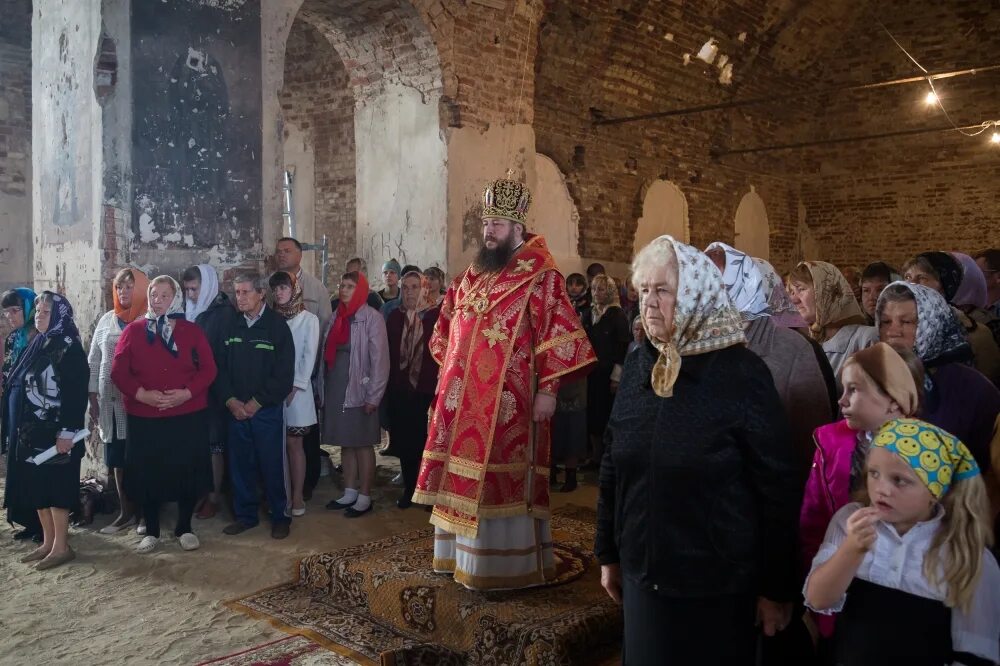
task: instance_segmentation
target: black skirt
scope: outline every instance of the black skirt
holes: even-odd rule
[[[212,488],[207,409],[189,414],[160,418],[148,418],[129,415],[124,480],[127,497],[136,502],[169,502],[200,497]]]
[[[85,446],[81,442],[76,444],[68,456],[58,456],[51,461],[41,465],[24,462],[13,463],[20,466],[22,495],[24,499],[24,505],[36,509],[57,508],[73,510],[79,505],[80,476],[81,464]]]

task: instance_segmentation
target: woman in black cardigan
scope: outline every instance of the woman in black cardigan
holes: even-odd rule
[[[624,606],[624,664],[753,664],[758,620],[769,636],[785,627],[798,592],[795,571],[795,542],[801,491],[786,418],[766,364],[746,348],[740,318],[727,295],[718,270],[696,249],[663,235],[636,255],[632,276],[640,292],[642,317],[648,340],[628,358],[608,428],[606,450],[602,462],[595,552],[602,566],[602,586]]]
[[[11,373],[9,398],[12,402],[11,445],[11,464],[21,465],[25,499],[37,511],[43,530],[43,544],[21,559],[24,563],[37,561],[36,570],[46,570],[74,559],[75,554],[68,544],[68,515],[78,500],[81,460],[85,449],[82,440],[74,444],[74,435],[83,428],[88,399],[89,367],[73,317],[73,311],[68,301],[60,295],[47,291],[41,294],[36,304],[35,322],[38,333]],[[55,456],[40,465],[32,460],[54,446],[57,452]]]

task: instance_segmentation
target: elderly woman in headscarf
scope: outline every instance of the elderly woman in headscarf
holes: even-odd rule
[[[971,346],[974,366],[996,385],[1000,387],[1000,348],[989,327],[968,315],[976,308],[970,299],[975,297],[975,287],[971,286],[976,276],[965,277],[962,263],[951,254],[944,252],[924,252],[907,262],[903,267],[904,279],[909,283],[922,285],[937,291],[953,308]]]
[[[629,344],[632,339],[629,321],[619,303],[619,293],[614,279],[605,274],[599,274],[591,280],[592,306],[581,314],[581,322],[594,349],[598,362],[593,371],[587,378],[587,393],[586,397],[588,432],[594,454],[593,463],[599,464],[602,456],[604,432],[608,422]],[[567,485],[576,486],[575,469],[570,468],[567,463]]]
[[[6,453],[9,449],[8,400],[10,393],[7,387],[8,376],[37,333],[34,324],[34,306],[36,298],[35,292],[26,288],[17,288],[3,293],[0,303],[8,332],[4,344],[4,352],[1,378],[3,390],[0,394],[4,397],[0,425],[0,453]],[[7,512],[7,520],[12,526],[18,524],[24,528],[14,534],[14,540],[31,540],[40,541],[42,537],[42,528],[37,512],[20,500],[19,475],[20,467],[15,465],[12,459],[8,458],[6,469],[7,474],[4,489],[4,506]]]
[[[866,320],[850,284],[836,267],[826,262],[818,261],[806,261],[798,264],[789,276],[789,294],[792,302],[808,325],[811,337],[822,345],[839,384],[840,368],[850,355],[877,342],[877,333],[874,327],[865,325]]]
[[[135,524],[136,508],[124,492],[124,477],[127,419],[121,394],[111,381],[111,369],[115,349],[121,333],[128,324],[145,315],[147,308],[146,294],[149,283],[148,277],[139,269],[127,267],[120,270],[112,281],[113,309],[107,312],[99,319],[92,337],[88,359],[90,370],[89,393],[91,422],[97,424],[104,449],[104,458],[118,495],[120,507],[119,514],[113,522],[100,530],[100,534],[114,534]]]
[[[836,414],[831,408],[824,375],[811,345],[803,336],[788,329],[776,326],[772,320],[764,279],[758,264],[749,256],[724,243],[716,242],[708,246],[706,253],[720,270],[728,293],[743,322],[748,348],[762,358],[770,371],[790,424],[792,443],[798,456],[800,477],[804,481],[811,467],[815,447],[812,437],[814,429],[833,420]]]
[[[801,482],[784,412],[767,365],[746,347],[742,323],[727,294],[719,272],[700,251],[664,235],[640,251],[633,262],[633,278],[639,291],[647,342],[629,356],[608,427],[607,447],[601,468],[595,553],[602,566],[602,586],[624,606],[624,655],[627,664],[753,663],[758,617],[770,636],[788,624],[793,600],[798,597],[794,560]]]
[[[946,303],[942,294],[927,286],[899,281],[892,283],[883,290],[876,307],[876,322],[881,340],[913,350],[921,360],[926,370],[924,385],[925,396],[921,418],[952,433],[966,443],[985,474],[991,469],[990,447],[1000,410],[1000,391],[981,373],[971,366],[972,350],[955,310]]]
[[[146,524],[145,535],[136,547],[138,553],[148,553],[156,548],[160,538],[160,505],[166,502],[178,502],[178,516],[174,532],[184,550],[195,550],[200,544],[190,525],[196,501],[210,486],[209,448],[206,415],[208,391],[216,375],[216,364],[207,338],[199,327],[184,318],[183,294],[180,286],[172,277],[160,275],[151,281],[147,293],[148,309],[144,317],[129,324],[121,334],[112,364],[111,379],[122,393],[127,414],[126,489],[130,498],[141,504]]]
[[[213,266],[206,264],[201,264],[188,267],[182,274],[181,283],[184,291],[185,317],[189,322],[196,322],[199,316],[210,309],[215,302],[217,297],[220,293],[218,275]]]
[[[42,545],[22,558],[22,562],[37,562],[36,569],[47,570],[74,559],[75,554],[68,544],[68,528],[69,512],[78,502],[80,463],[84,453],[83,429],[87,403],[88,366],[70,304],[63,296],[46,290],[36,300],[35,325],[38,333],[11,371],[8,383],[11,419],[10,428],[11,458],[21,467],[22,481],[21,486],[26,502],[37,511],[44,535]]]
[[[269,277],[272,307],[285,321],[291,331],[295,350],[295,369],[292,392],[285,400],[284,411],[287,456],[291,490],[290,505],[291,516],[298,517],[305,515],[305,501],[303,495],[306,467],[303,439],[316,426],[318,419],[311,379],[316,362],[320,333],[320,324],[317,316],[306,310],[302,286],[292,273],[277,271]]]

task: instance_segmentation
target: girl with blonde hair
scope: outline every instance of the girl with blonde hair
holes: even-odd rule
[[[992,544],[987,495],[978,464],[964,444],[948,432],[919,419],[899,418],[885,423],[873,437],[866,463],[866,486],[861,502],[848,503],[835,514],[804,586],[806,605],[817,613],[839,614],[832,644],[836,663],[865,664],[901,663],[903,657],[908,665],[1000,662],[1000,569],[988,549]]]

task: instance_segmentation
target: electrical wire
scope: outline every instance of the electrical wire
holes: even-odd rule
[[[938,93],[934,85],[932,77],[928,77],[927,81],[935,98],[935,102],[943,113],[946,119],[952,126],[955,130],[968,137],[975,137],[985,132],[991,127],[995,127],[1000,128],[1000,120],[992,120],[982,121],[978,130],[974,131],[969,131],[958,126],[953,120],[943,104],[941,97]],[[876,18],[876,22],[902,52],[919,70],[925,74],[929,73],[902,45],[881,21]]]

